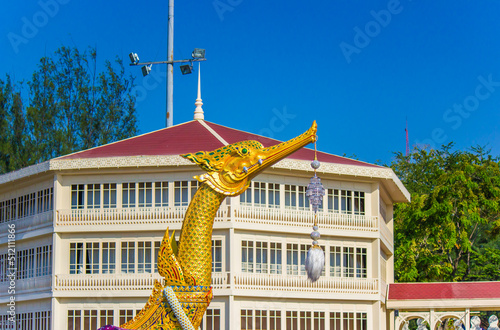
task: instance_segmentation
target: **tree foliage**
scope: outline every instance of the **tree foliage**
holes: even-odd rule
[[[391,166],[411,193],[411,203],[395,205],[395,257],[396,279],[402,282],[500,280],[500,246],[498,236],[500,229],[500,170],[498,160],[483,148],[477,147],[467,151],[452,151],[453,145],[449,144],[438,150],[415,149],[408,157],[398,152]]]
[[[97,55],[96,50],[91,48],[82,52],[75,48],[61,47],[50,57],[43,57],[28,84],[29,97],[23,102],[21,95],[22,88],[12,84],[9,75],[4,81],[0,80],[0,127],[2,131],[0,138],[0,173],[8,172],[28,165],[35,164],[62,155],[108,143],[135,135],[138,131],[135,113],[135,97],[132,92],[134,86],[132,77],[126,76],[122,61],[118,58],[113,62],[105,61],[101,72],[98,71]],[[4,131],[4,127],[11,128]]]

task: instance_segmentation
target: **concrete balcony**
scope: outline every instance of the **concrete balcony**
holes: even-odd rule
[[[286,275],[264,274],[242,274],[235,275],[234,280],[234,289],[238,291],[247,290],[249,295],[259,295],[258,291],[265,291],[269,296],[269,292],[274,292],[283,296],[287,296],[299,294],[303,298],[309,297],[312,298],[331,298],[334,294],[343,295],[348,294],[352,296],[356,295],[357,297],[369,295],[375,295],[379,293],[379,283],[378,279],[370,278],[350,278],[322,277],[317,281],[313,283],[307,279],[306,275]],[[272,297],[278,297],[275,293]]]
[[[313,284],[304,276],[298,276],[266,274],[241,274],[231,275],[225,271],[220,273],[212,273],[212,286],[214,290],[214,294],[219,296],[228,295],[275,297],[292,297],[330,299],[336,295],[345,297],[346,293],[352,299],[374,299],[379,293],[379,279],[353,278],[337,278],[323,277]],[[79,275],[59,274],[55,276],[54,291],[54,296],[58,297],[83,296],[93,296],[97,297],[108,296],[142,296],[146,297],[150,294],[155,282],[158,281],[164,284],[163,278],[158,274],[113,274]]]
[[[234,217],[236,222],[251,224],[253,226],[257,225],[285,226],[309,229],[314,220],[314,213],[309,210],[286,209],[245,206],[242,205],[234,210]],[[378,216],[373,216],[346,214],[323,212],[318,212],[318,217],[317,219],[319,227],[325,230],[340,230],[347,231],[376,233],[378,230]]]
[[[158,281],[164,286],[164,279],[159,273],[148,274],[97,274],[93,275],[81,274],[61,274],[55,275],[54,292],[54,296],[72,296],[76,295],[93,296],[103,296],[101,295],[114,296],[147,296],[150,294],[155,282]],[[214,290],[225,289],[229,289],[228,280],[228,273],[212,273],[212,286]]]
[[[71,231],[75,227],[81,228],[85,226],[90,230],[100,231],[102,229],[97,226],[108,226],[119,225],[124,226],[131,225],[133,230],[137,230],[137,225],[145,225],[150,226],[161,225],[162,230],[167,225],[180,227],[188,206],[179,206],[177,207],[159,207],[115,208],[81,209],[62,209],[57,211],[57,217],[56,221],[57,231]],[[215,221],[223,221],[227,220],[227,210],[219,209],[216,215]]]
[[[157,229],[164,229],[167,225],[172,229],[180,228],[188,206],[179,207],[120,208],[98,209],[62,209],[57,211],[56,232],[68,232],[76,230],[102,231],[104,226],[109,226],[107,230],[116,230],[115,225],[120,225],[121,230],[137,230],[137,225],[146,230]],[[313,222],[314,214],[309,210],[286,209],[248,206],[242,205],[233,205],[229,207],[224,205],[217,212],[215,219],[214,228],[225,228],[231,225],[243,229],[255,230],[257,228],[268,231],[275,231],[277,226],[286,231],[302,233],[309,230]],[[337,234],[341,230],[343,235],[356,237],[360,235],[376,238],[378,237],[379,225],[378,217],[374,216],[320,212],[318,216],[318,224],[325,234]]]
[[[53,217],[53,211],[49,211],[47,212],[41,213],[29,216],[6,222],[0,224],[0,244],[6,242],[8,237],[9,229],[8,225],[15,224],[15,229],[16,235],[24,234],[29,232],[33,233],[34,231],[39,229],[52,227]]]
[[[52,279],[52,275],[43,275],[45,276],[40,276],[23,279],[16,279],[13,284],[9,281],[0,283],[0,302],[7,301],[12,294],[9,294],[9,290],[15,290],[16,299],[23,298],[19,296],[26,295],[33,295],[41,293],[50,293],[51,289]]]

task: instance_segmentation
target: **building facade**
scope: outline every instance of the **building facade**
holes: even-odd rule
[[[192,177],[201,173],[197,166],[177,155],[184,153],[216,149],[227,144],[249,139],[258,140],[265,146],[276,144],[273,140],[200,120],[196,120],[151,133],[55,159],[0,176],[0,302],[4,307],[0,312],[1,329],[8,329],[9,316],[15,311],[17,324],[13,329],[96,329],[105,324],[123,324],[144,307],[155,280],[162,280],[156,269],[156,260],[160,242],[167,228],[178,237],[184,214],[199,183]],[[391,169],[323,153],[317,155],[322,164],[318,172],[327,191],[318,218],[321,245],[325,253],[325,272],[315,284],[307,280],[304,267],[305,257],[310,246],[313,217],[305,192],[313,172],[310,166],[314,151],[303,149],[280,162],[256,178],[244,194],[224,200],[215,219],[212,245],[214,298],[204,318],[202,329],[385,330],[395,317],[385,307],[387,283],[393,283],[393,203],[409,201],[409,194]]]

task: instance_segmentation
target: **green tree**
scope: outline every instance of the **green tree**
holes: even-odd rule
[[[9,76],[4,81],[0,80],[0,174],[59,156],[134,136],[138,133],[135,105],[135,96],[132,91],[134,86],[133,78],[126,75],[122,61],[118,57],[113,61],[104,61],[103,70],[98,71],[97,55],[96,50],[92,48],[82,52],[75,48],[61,47],[50,57],[43,57],[40,61],[38,67],[27,84],[29,88],[29,99],[23,100],[20,88],[14,88]]]
[[[395,205],[395,264],[397,280],[409,282],[418,281],[441,281],[500,280],[500,273],[493,266],[499,264],[499,254],[490,252],[496,247],[500,225],[500,171],[498,159],[494,158],[483,148],[474,148],[469,151],[452,151],[453,145],[449,144],[438,150],[415,149],[410,155],[406,156],[398,152],[391,166],[411,193],[411,203]]]

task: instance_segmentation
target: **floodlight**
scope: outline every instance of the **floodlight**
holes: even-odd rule
[[[205,49],[197,48],[196,47],[192,53],[192,57],[195,58],[205,58]]]
[[[142,67],[142,72],[144,77],[148,75],[151,72],[152,64],[148,65],[146,65]]]
[[[181,73],[184,75],[193,73],[192,72],[193,68],[191,64],[187,64],[185,65],[181,65],[180,67]]]
[[[137,53],[130,53],[129,56],[130,60],[132,64],[135,64],[139,62],[139,58]]]

